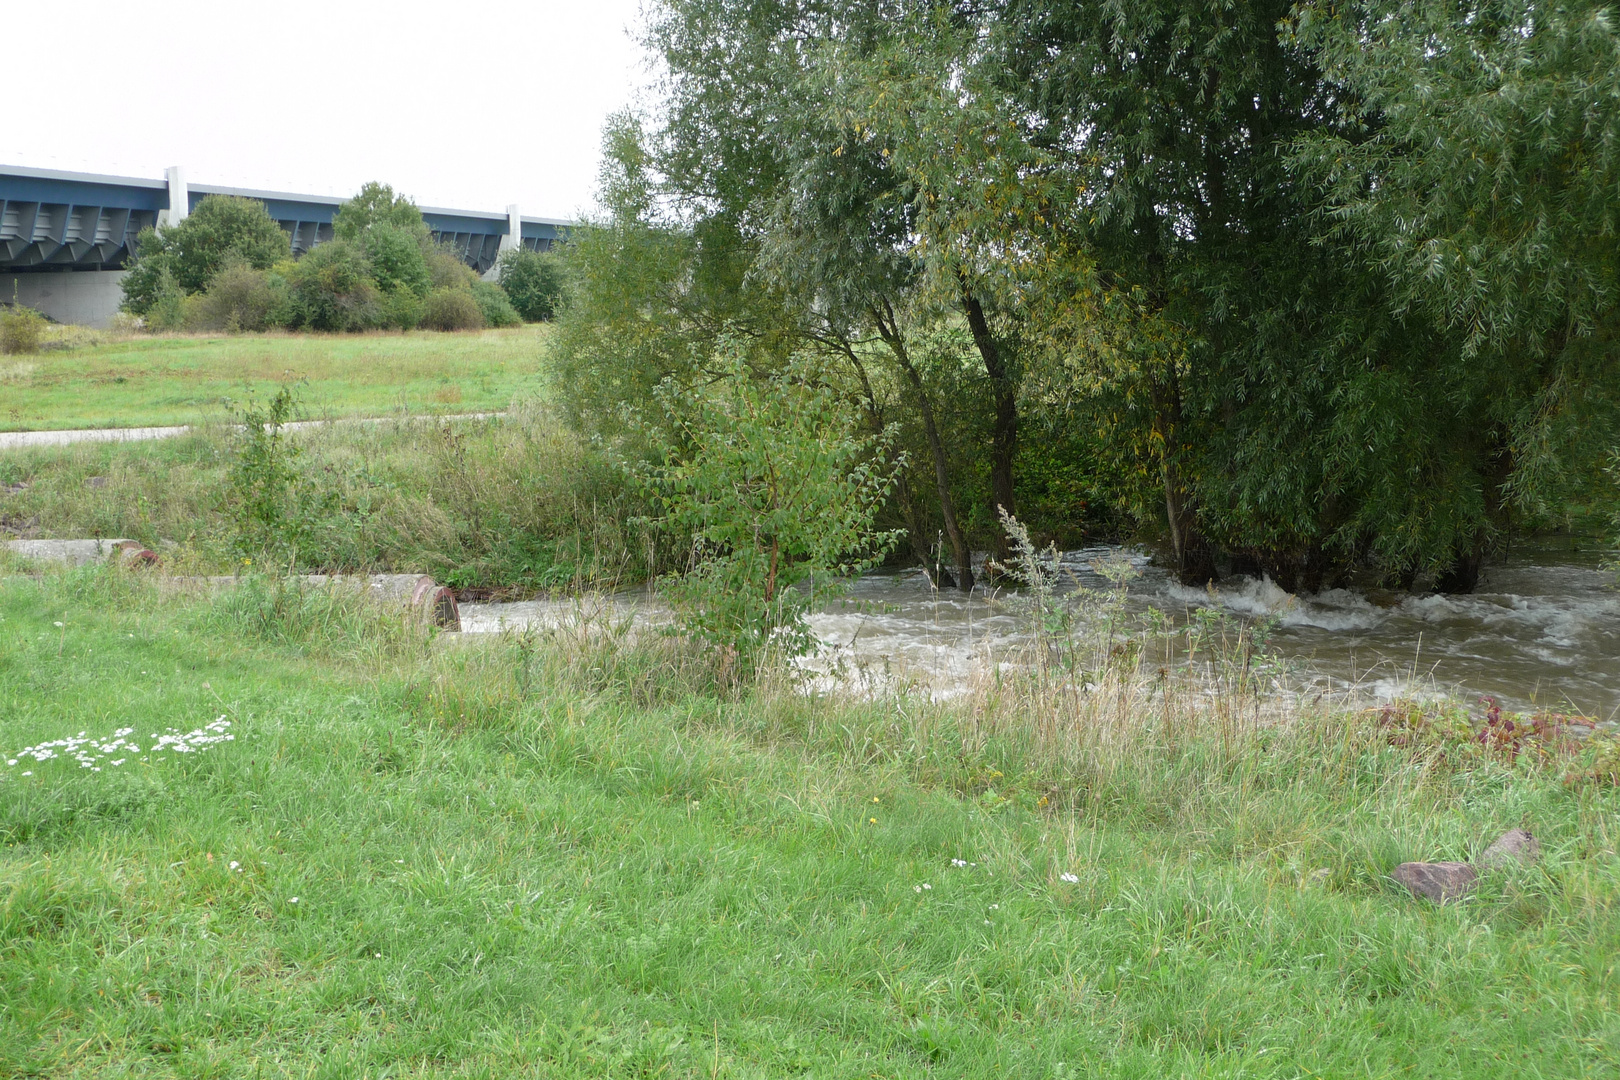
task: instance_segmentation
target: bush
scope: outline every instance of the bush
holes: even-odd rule
[[[658,387],[661,422],[646,429],[657,458],[666,463],[640,474],[650,497],[665,510],[659,524],[672,534],[693,536],[692,565],[686,574],[662,583],[687,633],[722,648],[744,676],[769,646],[790,654],[805,652],[813,641],[804,620],[812,594],[795,586],[812,578],[823,591],[840,588],[837,580],[870,567],[899,540],[899,531],[878,531],[873,522],[894,481],[894,469],[885,465],[884,439],[853,435],[835,394],[787,377],[756,378],[738,346],[719,358],[725,377],[700,389],[684,392],[671,380]],[[663,417],[676,418],[676,431],[668,430]]]
[[[258,199],[210,194],[186,219],[160,233],[147,228],[137,237],[135,261],[121,283],[125,298],[124,309],[145,316],[155,303],[164,302],[166,276],[185,295],[200,293],[228,262],[237,261],[263,271],[289,255],[290,239]]]
[[[371,276],[371,269],[361,250],[349,241],[335,240],[316,247],[298,261],[287,266],[284,272],[292,292],[295,325],[311,329],[336,332],[364,330],[384,325],[384,312],[380,296]]]
[[[46,321],[42,315],[32,309],[14,304],[0,314],[0,354],[29,354],[39,351],[40,341]]]
[[[292,299],[286,281],[280,275],[254,268],[242,262],[231,262],[217,274],[202,297],[198,298],[187,320],[189,326],[232,333],[257,332],[288,323],[293,318]]]
[[[471,289],[474,284],[480,280],[477,274],[453,251],[445,247],[437,247],[430,250],[426,258],[432,289],[451,288]]]
[[[165,265],[160,268],[146,297],[144,310],[139,312],[144,319],[146,328],[153,331],[170,331],[182,329],[186,321],[185,294]]]
[[[477,303],[486,326],[496,328],[522,325],[523,320],[510,302],[506,293],[499,285],[489,282],[479,281],[472,288],[473,297]]]
[[[416,328],[422,321],[426,308],[425,299],[408,288],[397,288],[382,294],[380,305],[382,325],[399,330],[410,330]]]
[[[410,291],[418,297],[425,297],[432,286],[424,251],[425,245],[413,231],[390,224],[377,224],[367,230],[363,237],[363,248],[375,282],[380,291],[387,293],[402,289]]]
[[[470,288],[443,287],[434,289],[427,297],[421,325],[428,329],[443,331],[478,329],[484,327],[484,317],[477,300]]]
[[[526,322],[549,321],[554,317],[561,297],[562,285],[562,270],[559,256],[553,253],[532,251],[524,248],[512,248],[502,253],[499,263],[499,284],[510,300],[512,306]]]

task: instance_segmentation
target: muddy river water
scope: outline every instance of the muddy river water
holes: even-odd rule
[[[1063,553],[1058,592],[1124,590],[1124,613],[1139,620],[1154,608],[1180,623],[1199,608],[1213,608],[1233,618],[1272,624],[1270,647],[1288,663],[1291,687],[1304,690],[1315,687],[1373,701],[1409,694],[1447,693],[1471,700],[1490,694],[1512,709],[1547,707],[1612,721],[1620,718],[1620,595],[1599,551],[1551,542],[1523,549],[1487,570],[1478,591],[1462,597],[1334,590],[1315,595],[1292,596],[1265,579],[1231,578],[1211,590],[1182,587],[1138,549],[1099,547]],[[1027,608],[1008,590],[978,589],[971,595],[933,588],[921,572],[875,573],[857,580],[845,598],[812,614],[811,626],[824,647],[818,670],[841,658],[846,667],[899,675],[945,695],[961,688],[997,664],[1026,652],[1032,632]],[[579,608],[573,600],[462,605],[463,629],[474,632],[557,624]],[[621,616],[662,622],[668,614],[642,594],[618,594],[609,601]],[[1129,582],[1119,587],[1098,571],[1126,568]]]

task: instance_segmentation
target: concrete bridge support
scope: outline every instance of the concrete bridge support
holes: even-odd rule
[[[107,329],[124,299],[120,285],[126,270],[70,270],[15,274],[7,274],[0,269],[0,303],[9,304],[15,298],[18,304],[37,310],[54,321]]]

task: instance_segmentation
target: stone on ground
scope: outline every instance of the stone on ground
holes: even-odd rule
[[[1540,844],[1533,834],[1523,829],[1513,829],[1505,833],[1486,849],[1476,860],[1477,865],[1484,869],[1494,870],[1505,869],[1515,864],[1526,866],[1534,864],[1540,858]]]
[[[1397,867],[1390,877],[1416,894],[1441,904],[1464,896],[1474,888],[1478,875],[1473,866],[1465,862],[1407,862]]]

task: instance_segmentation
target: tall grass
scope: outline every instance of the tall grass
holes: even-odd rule
[[[458,588],[530,592],[579,583],[634,579],[647,573],[649,540],[629,522],[640,512],[602,454],[561,427],[541,405],[528,404],[491,419],[438,422],[401,418],[367,425],[329,424],[288,433],[304,449],[298,467],[324,509],[318,519],[301,523],[297,566],[314,571],[392,570],[432,574]],[[146,443],[92,444],[10,453],[0,458],[0,483],[27,486],[0,500],[0,524],[24,535],[131,537],[163,553],[186,553],[196,565],[222,569],[234,561],[232,523],[228,510],[228,478],[236,434],[220,424],[179,438]]]

